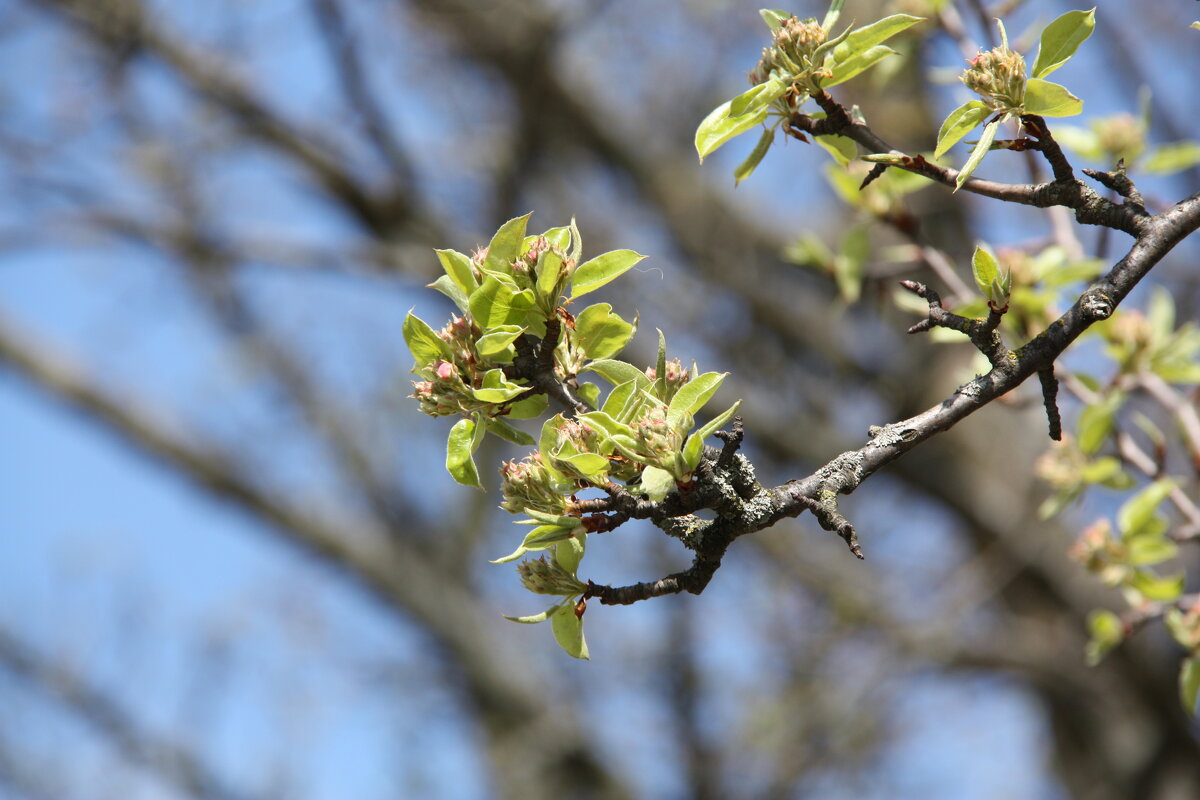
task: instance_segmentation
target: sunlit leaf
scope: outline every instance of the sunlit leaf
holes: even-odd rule
[[[588,648],[583,634],[582,617],[575,614],[573,598],[569,598],[550,619],[555,638],[560,647],[572,657],[585,660],[589,659]]]
[[[571,297],[577,298],[603,286],[623,274],[646,257],[628,249],[608,252],[591,259],[578,267],[573,274],[571,282]]]
[[[1050,23],[1042,32],[1038,52],[1031,73],[1033,78],[1042,78],[1056,70],[1072,57],[1084,40],[1090,37],[1095,27],[1095,7],[1088,11],[1071,10],[1062,15]]]
[[[981,162],[984,156],[988,151],[1000,125],[1001,120],[994,120],[986,125],[980,138],[969,157],[956,178],[955,192],[965,183]]]
[[[734,137],[762,123],[767,117],[768,107],[764,106],[751,113],[735,117],[729,117],[730,103],[728,101],[715,109],[700,123],[695,136],[695,145],[700,161]]]
[[[1031,78],[1027,81],[1023,105],[1024,112],[1045,117],[1061,117],[1077,115],[1083,111],[1083,101],[1074,95],[1062,85],[1035,78]]]
[[[451,429],[447,443],[446,469],[458,483],[482,489],[477,470],[473,460],[473,453],[476,446],[476,433],[477,425],[475,420],[465,418],[458,421]]]
[[[992,109],[980,100],[972,100],[951,112],[941,126],[938,136],[934,157],[939,158],[952,146],[958,142],[991,115]]]

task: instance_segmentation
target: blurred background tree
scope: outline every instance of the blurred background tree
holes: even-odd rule
[[[0,416],[4,445],[0,631],[0,797],[978,797],[1179,798],[1200,796],[1200,744],[1176,697],[1177,650],[1160,634],[1140,637],[1093,670],[1084,666],[1085,614],[1112,599],[1065,554],[1081,521],[1116,502],[1101,494],[1051,524],[1035,513],[1047,493],[1031,469],[1047,445],[1040,396],[1029,387],[899,461],[847,501],[871,560],[859,563],[806,517],[740,541],[706,593],[588,613],[593,663],[568,660],[544,633],[499,619],[533,610],[508,569],[485,564],[511,549],[513,533],[495,495],[462,490],[441,469],[445,430],[415,412],[400,325],[408,308],[440,320],[449,305],[422,287],[440,273],[432,247],[471,250],[504,220],[535,208],[534,230],[579,219],[591,254],[622,246],[652,255],[603,298],[667,333],[673,352],[730,375],[721,396],[745,398],[746,448],[770,483],[801,475],[862,440],[867,429],[937,403],[974,368],[970,350],[902,336],[912,317],[891,304],[897,278],[945,281],[944,253],[966,280],[975,239],[1014,247],[1056,242],[1082,255],[1119,256],[1119,244],[1054,214],[926,189],[904,196],[919,238],[863,221],[825,182],[831,160],[817,147],[782,146],[735,193],[729,174],[751,145],[730,146],[699,168],[690,143],[698,120],[738,90],[766,40],[755,6],[731,2],[352,0],[16,0],[0,8]],[[926,15],[881,77],[836,90],[897,147],[930,151],[944,113],[962,101],[954,77],[1004,14],[1013,39],[1070,8],[1069,4],[848,2],[845,21],[901,11]],[[1152,142],[1185,140],[1200,90],[1192,4],[1110,2],[1098,10],[1098,32],[1063,73],[1092,116],[1131,111],[1149,87]],[[591,545],[588,565],[614,583],[650,579],[687,564],[687,553],[630,524]],[[1152,276],[1173,291],[1180,320],[1196,316],[1195,244],[1185,243]],[[846,305],[846,283],[792,263],[812,256],[816,243],[857,253],[859,305]],[[1196,169],[1139,184],[1151,207],[1195,191]],[[1021,154],[994,154],[978,174],[1001,168],[1029,169]],[[643,332],[629,357],[649,363],[657,343]],[[825,4],[787,10],[820,17]]]

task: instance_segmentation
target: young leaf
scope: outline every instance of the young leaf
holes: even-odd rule
[[[1184,708],[1191,716],[1196,716],[1198,711],[1197,706],[1198,695],[1200,695],[1200,653],[1185,659],[1181,666],[1179,679],[1180,697]],[[1190,26],[1200,29],[1200,21]]]
[[[512,270],[512,262],[519,257],[524,240],[527,223],[532,212],[510,220],[501,226],[492,238],[488,246],[487,253],[482,269],[486,272],[490,272],[510,275]]]
[[[764,21],[773,32],[779,30],[783,22],[790,18],[793,14],[780,10],[766,9],[762,9],[758,12]]]
[[[468,296],[448,275],[441,275],[434,282],[428,285],[429,288],[433,288],[451,299],[463,314],[469,314],[469,301]]]
[[[535,444],[535,440],[529,434],[510,425],[505,421],[498,417],[485,419],[488,430],[492,433],[506,440],[522,446],[531,446]]]
[[[650,501],[660,501],[676,487],[676,479],[670,472],[655,466],[647,466],[643,471],[641,477],[641,487]]]
[[[1086,658],[1089,666],[1095,666],[1103,659],[1105,655],[1124,639],[1124,628],[1118,616],[1111,611],[1103,610],[1094,610],[1088,614],[1087,623],[1091,638],[1086,649]]]
[[[568,598],[551,617],[551,623],[556,641],[568,654],[575,658],[585,660],[589,659],[588,648],[583,634],[582,617],[576,615],[574,608],[574,598]]]
[[[476,446],[476,432],[477,424],[474,419],[465,418],[459,420],[451,429],[447,443],[446,469],[458,483],[482,489],[477,470],[473,460],[473,453]]]
[[[1023,104],[1024,112],[1045,117],[1061,117],[1077,115],[1083,111],[1083,101],[1072,94],[1063,85],[1031,77],[1027,82]]]
[[[1153,148],[1146,157],[1145,161],[1140,163],[1139,168],[1144,172],[1152,174],[1170,174],[1191,168],[1200,162],[1200,142],[1187,140],[1166,144]]]
[[[1088,405],[1080,414],[1078,421],[1078,445],[1085,455],[1094,455],[1108,438],[1114,428],[1115,414],[1124,402],[1124,395],[1120,392],[1113,392],[1108,396],[1099,402]]]
[[[941,126],[938,136],[934,157],[939,158],[950,148],[981,123],[992,113],[992,109],[980,100],[972,100],[951,112]]]
[[[731,100],[728,116],[732,118],[742,116],[767,106],[786,92],[789,84],[779,79],[771,79],[744,92]]]
[[[559,287],[563,263],[562,258],[553,249],[543,253],[538,270],[536,285],[537,293],[545,302],[542,308],[549,313],[556,306],[559,298],[553,295]]]
[[[580,265],[573,274],[571,284],[572,300],[599,288],[618,277],[646,257],[631,250],[618,250],[602,254]]]
[[[972,259],[973,276],[979,290],[986,298],[989,294],[989,290],[993,282],[999,280],[1001,276],[999,264],[990,251],[981,245],[977,245],[974,251]]]
[[[611,384],[618,386],[628,381],[635,381],[635,385],[640,389],[650,389],[650,382],[645,373],[627,362],[611,359],[602,359],[589,363],[582,371],[594,371]]]
[[[692,380],[680,387],[668,406],[668,419],[673,425],[685,414],[693,414],[701,408],[712,396],[718,389],[728,373],[708,372]]]
[[[472,394],[475,399],[486,403],[504,403],[527,391],[529,387],[510,382],[506,380],[501,369],[497,368],[487,371],[484,375],[481,387],[471,389]]]
[[[1182,595],[1184,587],[1184,573],[1166,577],[1160,576],[1150,571],[1138,570],[1134,574],[1130,582],[1130,588],[1139,593],[1146,599],[1153,602],[1172,602],[1176,600]]]
[[[832,58],[835,62],[843,62],[878,45],[922,20],[924,18],[903,14],[895,14],[852,31],[844,41],[833,49]],[[833,66],[827,62],[826,66]]]
[[[623,349],[634,333],[634,326],[612,312],[612,306],[607,303],[591,305],[576,316],[574,334],[576,346],[590,359],[601,359],[613,357]]]
[[[448,344],[441,339],[429,325],[409,311],[402,326],[402,335],[413,356],[417,365],[423,367],[434,361],[451,359],[452,355]]]
[[[775,132],[774,128],[764,128],[759,140],[749,155],[734,171],[735,186],[752,173],[765,156],[774,140]]]
[[[501,325],[490,329],[476,341],[477,352],[483,357],[491,358],[501,353],[511,344],[525,332],[525,328],[514,325]]]
[[[730,102],[728,101],[715,109],[700,123],[695,136],[695,145],[701,164],[705,158],[732,138],[751,129],[765,120],[768,112],[768,107],[764,106],[751,113],[730,118]]]
[[[884,45],[877,45],[866,50],[852,55],[845,60],[835,62],[829,66],[833,74],[830,78],[821,81],[822,88],[830,88],[848,80],[869,69],[888,56],[898,52]]]
[[[1088,11],[1072,10],[1058,17],[1044,29],[1040,38],[1039,49],[1031,74],[1033,78],[1042,78],[1056,70],[1072,57],[1078,48],[1093,32],[1095,25],[1095,7]]]
[[[586,534],[577,531],[574,535],[556,544],[554,548],[554,557],[556,562],[571,575],[575,576],[585,551],[587,538]]]
[[[688,471],[694,470],[699,463],[703,450],[703,443],[705,439],[726,424],[734,415],[740,406],[741,400],[739,399],[727,410],[710,421],[688,437],[683,450],[684,461]]]
[[[548,619],[558,611],[564,605],[559,603],[538,614],[523,616],[509,616],[505,615],[504,618],[513,622],[524,624],[534,624],[542,622]],[[505,563],[501,561],[494,561],[490,563]],[[504,561],[510,560],[506,558]]]
[[[857,157],[858,145],[853,139],[837,135],[816,136],[814,141],[829,153],[841,167],[845,167]]]
[[[490,330],[507,325],[518,325],[525,321],[526,312],[534,306],[535,299],[532,290],[520,290],[509,280],[498,279],[495,275],[489,274],[478,289],[473,292],[469,300],[471,314],[477,324],[484,330]]]
[[[823,30],[828,31],[832,29],[840,16],[845,0],[832,0],[829,8],[821,24]]]
[[[469,295],[478,285],[474,275],[474,271],[471,264],[470,258],[466,255],[450,249],[434,250],[446,274],[463,292]]]
[[[1001,120],[994,120],[986,125],[980,138],[956,179],[955,193],[965,183],[978,166],[989,149],[999,127]]]
[[[1175,487],[1174,479],[1164,478],[1151,483],[1123,504],[1117,511],[1117,526],[1123,538],[1137,536],[1156,514],[1157,509]]]

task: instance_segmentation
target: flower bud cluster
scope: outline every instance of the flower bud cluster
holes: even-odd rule
[[[771,79],[773,73],[778,72],[792,77],[795,82],[808,77],[819,77],[823,72],[813,62],[813,54],[826,40],[826,32],[816,20],[812,18],[801,20],[793,16],[783,22],[775,33],[772,45],[763,49],[760,61],[748,76],[752,85],[759,85]]]
[[[1174,609],[1168,613],[1167,620],[1168,628],[1177,642],[1194,654],[1200,654],[1200,602],[1195,602],[1185,611]]]
[[[421,373],[426,380],[414,382],[414,391],[412,396],[418,400],[422,412],[434,416],[468,413],[484,408],[490,404],[474,399],[471,389],[481,385],[483,374],[490,365],[483,363],[476,349],[476,341],[480,334],[478,327],[468,318],[455,316],[437,335],[450,346],[452,361],[440,360],[430,363]]]
[[[633,450],[639,460],[646,464],[653,465],[672,473],[678,479],[683,479],[682,454],[684,439],[683,433],[676,429],[667,418],[664,410],[654,409],[631,425],[635,446]]]
[[[1119,113],[1093,123],[1093,129],[1096,134],[1100,148],[1114,160],[1124,160],[1128,165],[1145,150],[1146,136],[1144,124],[1130,113]]]
[[[1069,551],[1070,557],[1077,561],[1107,585],[1118,586],[1128,578],[1132,569],[1129,565],[1127,548],[1113,537],[1113,531],[1108,519],[1100,519],[1085,528]]]
[[[541,452],[536,451],[521,461],[505,461],[501,467],[503,501],[500,506],[511,513],[523,513],[526,508],[554,515],[563,515],[570,503],[556,477],[545,466]]]
[[[521,582],[526,589],[537,594],[572,596],[581,594],[587,590],[587,586],[555,561],[543,557],[524,561],[517,566]]]
[[[664,402],[669,403],[679,389],[691,380],[691,373],[685,369],[679,359],[673,359],[665,363],[665,378],[666,390],[662,398]],[[656,381],[658,377],[656,367],[648,367],[645,372],[648,379],[652,382]]]
[[[1021,54],[1002,46],[978,54],[968,62],[969,66],[959,78],[963,83],[997,111],[1003,111],[1022,108],[1024,102],[1026,79],[1026,64]]]

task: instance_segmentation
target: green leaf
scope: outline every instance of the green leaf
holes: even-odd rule
[[[646,257],[631,250],[617,250],[608,252],[591,259],[578,267],[573,274],[571,284],[572,300],[599,288],[623,274]]]
[[[829,8],[821,24],[822,29],[828,32],[836,23],[844,5],[844,0],[832,0]]]
[[[465,418],[459,420],[451,429],[447,443],[446,469],[458,483],[482,489],[477,470],[473,460],[473,452],[477,446],[476,437],[476,420]]]
[[[677,425],[684,415],[693,415],[707,402],[718,389],[728,373],[709,372],[691,380],[680,387],[668,406],[668,421],[673,425]]]
[[[841,299],[849,304],[856,302],[861,293],[864,268],[870,254],[870,240],[866,226],[860,224],[850,229],[843,238],[840,244],[839,251],[833,262],[834,277]]]
[[[542,234],[549,242],[552,246],[565,252],[570,244],[571,230],[570,226],[559,226],[546,231]]]
[[[1000,269],[997,261],[990,251],[981,245],[977,245],[973,253],[972,262],[973,273],[976,284],[982,294],[986,297],[992,282],[1000,278]]]
[[[814,141],[831,155],[840,166],[845,167],[857,157],[858,145],[853,139],[838,135],[824,135],[815,137]]]
[[[1083,101],[1072,94],[1062,85],[1035,78],[1031,78],[1027,81],[1023,105],[1024,113],[1039,115],[1045,117],[1061,117],[1077,115],[1083,111]]]
[[[575,576],[585,551],[587,538],[586,534],[577,531],[573,536],[555,545],[555,561],[565,570],[572,575]]]
[[[576,395],[591,408],[598,408],[600,405],[600,389],[595,383],[585,382],[580,385]]]
[[[641,486],[648,499],[657,502],[665,498],[677,485],[676,479],[670,472],[655,466],[646,466],[641,475]]]
[[[468,296],[478,285],[470,259],[467,255],[449,249],[435,251],[447,277]]]
[[[1123,538],[1134,537],[1148,524],[1155,515],[1158,508],[1176,486],[1176,482],[1168,477],[1151,483],[1123,504],[1117,511],[1117,526]]]
[[[1124,640],[1124,627],[1120,619],[1115,613],[1105,610],[1094,610],[1088,614],[1087,625],[1091,638],[1086,649],[1086,655],[1087,663],[1091,666],[1097,665],[1104,657],[1110,651]]]
[[[749,155],[734,171],[735,186],[750,175],[762,160],[774,141],[775,135],[775,128],[764,128],[759,140]]]
[[[589,659],[588,649],[583,635],[582,618],[576,615],[574,608],[575,598],[568,598],[551,617],[551,623],[555,638],[560,647],[574,658],[585,660]]]
[[[893,49],[883,45],[877,45],[854,55],[843,61],[839,61],[831,65],[832,76],[828,79],[820,81],[822,88],[827,89],[844,82],[854,77],[872,67],[888,56],[898,52]]]
[[[620,422],[604,411],[593,411],[578,416],[579,420],[587,423],[607,436],[611,436],[620,434],[627,435],[632,435],[632,431],[629,425]],[[628,383],[621,386],[632,387],[632,383]]]
[[[469,303],[468,296],[448,275],[443,275],[438,278],[432,283],[427,286],[433,288],[451,299],[462,313],[469,314]]]
[[[1143,566],[1151,566],[1174,558],[1177,554],[1178,549],[1176,544],[1164,537],[1139,536],[1128,542],[1129,554],[1129,564],[1136,567]]]
[[[1172,602],[1176,600],[1182,595],[1184,587],[1184,574],[1164,577],[1145,570],[1137,570],[1130,581],[1130,587],[1148,600],[1154,602]]]
[[[638,389],[649,390],[651,384],[645,373],[633,365],[626,362],[613,359],[602,359],[591,362],[580,371],[594,371],[607,381],[615,386],[633,380]],[[608,410],[606,401],[605,410]]]
[[[637,390],[637,382],[635,378],[616,385],[606,399],[601,409],[603,413],[615,419],[626,405],[630,398]]]
[[[762,123],[767,117],[768,107],[764,106],[751,113],[730,118],[730,103],[728,101],[715,109],[700,123],[695,136],[695,146],[701,163],[709,155],[731,139]]]
[[[540,417],[548,405],[548,397],[544,394],[536,394],[516,402],[508,406],[509,410],[507,416],[511,419],[532,419]]]
[[[557,455],[553,456],[557,461],[567,463],[576,471],[590,480],[602,483],[609,466],[608,458],[595,453],[577,453]]]
[[[951,112],[944,121],[939,132],[934,157],[939,158],[952,146],[958,142],[991,115],[992,109],[982,101],[972,100]]]
[[[576,345],[589,359],[601,359],[613,357],[624,348],[634,333],[634,326],[612,312],[612,306],[607,303],[600,303],[588,307],[578,314],[575,320],[574,339]]]
[[[756,111],[767,106],[786,92],[789,86],[787,82],[773,78],[748,90],[730,100],[729,118],[739,117]]]
[[[508,275],[512,275],[512,264],[520,255],[525,236],[526,228],[531,212],[512,219],[502,225],[492,238],[488,246],[486,258],[482,267],[483,271]]]
[[[535,615],[519,616],[509,616],[505,615],[504,618],[513,622],[524,624],[534,624],[546,621],[562,607],[561,603],[552,606],[545,611]],[[495,564],[500,562],[491,562]]]
[[[479,355],[490,359],[502,352],[525,332],[525,328],[515,325],[501,325],[490,329],[476,341],[476,347]]]
[[[1200,693],[1200,653],[1185,659],[1181,666],[1179,680],[1180,696],[1184,709],[1193,716],[1197,716],[1197,700]],[[1200,29],[1200,22],[1193,23],[1191,27]]]
[[[531,435],[512,426],[499,417],[486,418],[485,422],[490,432],[512,443],[524,446],[531,446],[535,444],[535,441]]]
[[[524,508],[523,513],[530,517],[532,521],[519,521],[515,524],[540,524],[557,527],[581,529],[582,523],[580,518],[568,515],[558,515],[540,511],[530,508]]]
[[[525,321],[526,312],[534,306],[534,296],[531,290],[520,290],[513,283],[489,274],[478,289],[473,292],[469,301],[472,317],[482,330],[491,330],[507,325],[518,325]]]
[[[1124,394],[1120,392],[1112,392],[1102,400],[1085,407],[1078,417],[1078,445],[1085,455],[1094,455],[1106,441],[1114,429],[1115,415],[1124,402]]]
[[[922,20],[924,18],[903,14],[895,14],[852,31],[844,41],[833,49],[832,60],[842,62],[867,51]],[[832,66],[827,58],[826,66]]]
[[[956,179],[955,193],[965,183],[981,162],[984,156],[988,152],[998,130],[1001,120],[994,120],[986,125],[980,138]]]
[[[472,395],[476,400],[487,403],[504,403],[527,391],[530,387],[520,385],[509,381],[505,378],[502,369],[496,368],[484,373],[481,387],[471,389]]]
[[[793,14],[780,10],[766,9],[762,9],[758,12],[771,31],[778,31],[781,27],[783,22],[790,18]]]
[[[710,421],[688,437],[684,449],[685,464],[689,471],[695,469],[699,462],[703,451],[703,441],[723,426],[733,417],[740,406],[741,400],[739,399],[727,410]]]
[[[1036,80],[1045,77],[1066,63],[1074,54],[1083,41],[1090,37],[1095,27],[1095,7],[1088,11],[1073,10],[1062,15],[1049,24],[1042,32],[1038,52],[1031,74]]]
[[[413,356],[417,366],[423,367],[433,362],[441,360],[449,361],[453,358],[449,345],[441,339],[429,325],[409,311],[402,326],[402,335]]]
[[[542,309],[548,312],[556,306],[558,302],[557,292],[560,286],[563,262],[561,257],[554,250],[549,250],[541,256],[536,283],[537,294],[546,301]]]
[[[1145,160],[1138,166],[1141,171],[1152,174],[1170,174],[1191,168],[1200,162],[1200,142],[1192,141],[1181,141],[1155,147],[1150,151]]]

